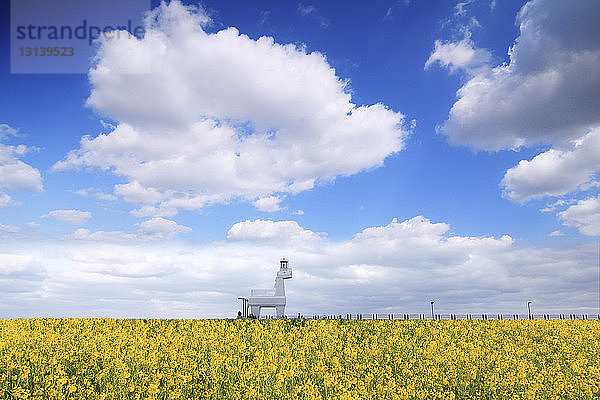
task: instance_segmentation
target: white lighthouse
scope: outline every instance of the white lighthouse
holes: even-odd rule
[[[276,275],[274,287],[273,289],[252,289],[250,297],[247,304],[250,308],[250,312],[258,319],[260,316],[260,312],[263,307],[275,308],[277,318],[282,318],[284,315],[286,303],[285,287],[284,280],[292,278],[292,269],[288,267],[288,262],[285,258],[280,261],[280,268]]]

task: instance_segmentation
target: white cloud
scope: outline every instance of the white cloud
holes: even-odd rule
[[[451,143],[464,145],[479,150],[495,150],[516,148],[542,142],[556,144],[582,137],[592,128],[600,125],[600,29],[597,22],[600,17],[600,4],[596,1],[566,2],[558,0],[534,0],[527,3],[518,14],[517,19],[521,33],[509,51],[510,61],[494,68],[477,71],[458,92],[458,99],[451,109],[448,119],[441,128]]]
[[[39,261],[32,256],[6,253],[0,253],[0,280],[11,279],[18,279],[39,280],[44,276],[45,272],[41,266]]]
[[[509,199],[522,202],[537,198],[563,195],[581,188],[584,184],[591,185],[596,171],[600,170],[600,127],[597,127],[578,140],[571,143],[569,147],[562,149],[551,149],[536,156],[531,161],[523,160],[516,166],[507,171],[501,183],[505,194]]]
[[[91,232],[90,230],[83,228],[79,228],[71,234],[67,236],[67,239],[82,240],[99,241],[110,242],[117,241],[117,242],[134,240],[139,239],[138,235],[132,233],[128,233],[121,231],[99,231]]]
[[[18,205],[19,203],[13,200],[12,199],[10,196],[5,193],[1,193],[0,191],[0,207],[3,207],[13,205]]]
[[[466,1],[457,3],[454,9],[454,12],[455,16],[465,16],[467,13],[467,6],[469,6],[473,1],[474,0],[470,0]]]
[[[372,265],[374,259],[385,264],[389,263],[394,264],[398,262],[393,260],[401,259],[405,262],[428,265],[433,262],[443,265],[466,262],[478,254],[484,254],[489,257],[496,253],[504,251],[510,248],[513,242],[511,237],[506,235],[498,239],[487,237],[470,237],[448,236],[449,225],[444,223],[432,223],[426,218],[419,216],[399,223],[395,218],[390,224],[380,227],[368,228],[359,233],[350,241],[342,243],[337,250],[340,257],[347,257],[346,253],[352,257],[353,261]],[[366,258],[361,259],[359,254]]]
[[[16,191],[21,191],[42,192],[42,183],[40,174],[38,170],[23,162],[14,158],[7,160],[1,160],[3,155],[0,154],[0,188]],[[10,146],[4,146],[0,144],[0,153]]]
[[[391,19],[392,13],[392,9],[393,8],[389,7],[386,12],[385,16],[383,18],[384,22],[386,20]]]
[[[35,149],[22,145],[13,146],[0,143],[0,190],[39,192],[43,190],[41,175],[38,170],[18,159],[22,157],[28,152]],[[4,140],[9,136],[17,136],[17,130],[5,124],[0,124],[0,141]],[[6,200],[5,193],[0,192],[0,196]]]
[[[281,210],[280,206],[281,198],[277,196],[267,196],[269,197],[264,197],[257,200],[252,203],[258,210],[268,212],[275,212]]]
[[[302,16],[306,16],[311,14],[312,13],[316,12],[316,8],[314,6],[310,5],[304,5],[303,3],[299,3],[298,7],[298,11]]]
[[[561,207],[562,207],[566,206],[575,202],[576,200],[571,199],[567,200],[563,199],[560,199],[546,205],[547,206],[539,210],[541,212],[552,212]]]
[[[43,214],[43,218],[51,217],[73,225],[82,225],[86,223],[91,217],[91,213],[87,211],[73,210],[54,210],[44,215]]]
[[[0,241],[0,288],[7,289],[17,287],[28,294],[25,299],[0,289],[0,307],[6,317],[42,316],[181,317],[226,317],[235,315],[239,307],[238,296],[248,295],[251,288],[271,286],[281,257],[288,257],[294,270],[294,278],[286,282],[288,314],[380,312],[415,313],[426,311],[430,300],[434,299],[441,313],[508,313],[523,312],[527,300],[534,298],[538,312],[591,312],[597,298],[589,296],[596,291],[597,251],[596,244],[555,248],[520,246],[509,237],[474,237],[451,234],[447,223],[433,223],[422,216],[400,222],[395,220],[386,225],[368,228],[348,240],[334,241],[303,228],[293,221],[247,221],[234,225],[228,234],[229,240],[208,245],[100,239],[91,242],[84,240],[37,241],[34,245],[27,241]],[[10,279],[32,275],[31,280],[16,284]]]
[[[408,131],[402,127],[403,116],[381,104],[361,106],[353,104],[347,82],[337,76],[322,54],[316,52],[310,53],[293,45],[280,45],[267,36],[254,41],[232,27],[213,34],[204,32],[202,26],[207,17],[201,11],[191,12],[177,1],[157,7],[148,22],[146,38],[128,45],[128,52],[122,51],[122,41],[104,41],[95,67],[88,73],[92,89],[88,104],[118,122],[118,126],[108,134],[82,138],[80,147],[54,166],[56,170],[91,166],[111,171],[126,179],[127,183],[115,186],[115,193],[129,202],[158,207],[194,209],[239,198],[249,201],[279,193],[297,193],[311,188],[317,183],[382,165],[385,158],[401,150]],[[146,74],[121,74],[112,72],[124,59],[137,60],[136,53],[151,47],[152,71]]]
[[[579,187],[582,191],[586,191],[597,187],[600,187],[600,181],[594,180],[583,184]]]
[[[129,243],[160,240],[173,238],[180,233],[189,233],[193,230],[186,226],[180,225],[173,221],[158,216],[140,223],[136,224],[139,228],[137,232],[133,233],[121,231],[91,231],[87,229],[81,228],[66,236],[66,239],[81,241],[89,241],[111,243]]]
[[[140,218],[149,217],[171,217],[177,215],[177,209],[173,207],[157,207],[146,205],[139,209],[133,210],[130,213],[132,216]]]
[[[101,200],[110,201],[117,201],[118,199],[115,195],[104,193],[101,191],[97,189],[92,188],[88,188],[86,189],[81,189],[73,191],[73,193],[83,196],[91,196]]]
[[[550,237],[555,237],[564,236],[564,233],[560,231],[556,230],[557,231],[554,231],[547,235]]]
[[[321,28],[327,28],[330,24],[329,20],[322,16],[319,12],[314,6],[310,5],[304,5],[303,3],[299,3],[298,7],[298,11],[302,17],[312,16],[318,20],[320,24]]]
[[[92,193],[92,196],[98,199],[106,201],[117,201],[118,199],[117,197],[111,194],[105,193],[99,191]]]
[[[2,140],[8,137],[9,136],[18,136],[18,130],[14,128],[7,124],[0,124],[0,140]]]
[[[288,244],[288,245],[312,243],[323,239],[323,234],[317,233],[301,228],[296,221],[273,221],[257,219],[253,221],[248,220],[237,223],[231,227],[227,234],[228,241],[243,241],[273,243]]]
[[[578,201],[575,205],[570,206],[567,210],[558,213],[559,218],[562,220],[564,225],[577,228],[582,234],[593,236],[600,236],[600,196]]]
[[[486,67],[489,62],[491,57],[489,51],[482,49],[474,49],[474,44],[468,37],[458,42],[443,42],[439,40],[435,40],[435,46],[434,50],[428,59],[425,64],[425,69],[430,68],[434,63],[438,63],[443,67],[449,68],[451,72],[461,69],[471,73],[476,70]]]
[[[0,231],[2,231],[12,233],[17,232],[20,230],[19,227],[10,225],[5,225],[1,223],[0,224]]]
[[[113,130],[117,127],[116,126],[112,124],[101,119],[99,121],[103,128],[104,127],[106,129]]]
[[[139,224],[140,228],[140,232],[145,235],[157,238],[169,238],[173,237],[179,233],[187,233],[192,232],[192,229],[186,226],[179,225],[174,221],[170,220],[160,217],[155,217]]]
[[[269,19],[271,15],[271,11],[267,10],[264,10],[260,12],[260,18],[258,24],[259,25],[264,25]]]

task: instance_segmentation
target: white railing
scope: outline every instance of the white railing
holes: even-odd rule
[[[264,297],[275,296],[275,289],[251,289],[251,297]]]

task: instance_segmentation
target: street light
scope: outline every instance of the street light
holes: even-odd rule
[[[528,315],[529,319],[532,319],[531,309],[530,306],[532,302],[533,301],[528,301],[527,305],[528,307]]]
[[[434,312],[434,301],[431,301],[431,305],[432,319],[435,319]]]

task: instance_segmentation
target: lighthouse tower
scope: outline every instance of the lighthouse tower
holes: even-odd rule
[[[274,287],[273,289],[252,289],[250,297],[248,301],[248,305],[252,314],[256,317],[260,317],[260,312],[263,307],[275,308],[277,318],[282,318],[284,315],[286,303],[285,287],[284,280],[292,278],[292,269],[288,266],[288,262],[285,258],[280,261],[280,268],[276,275]]]

